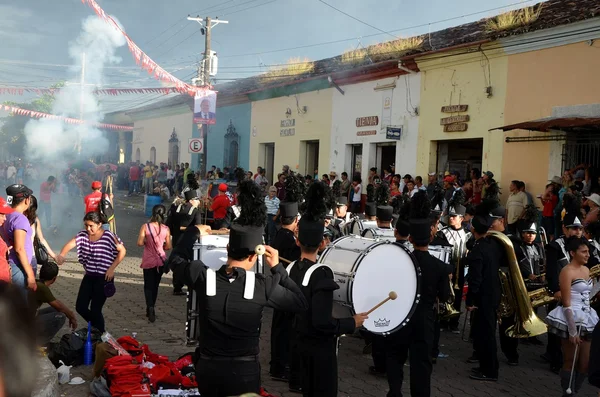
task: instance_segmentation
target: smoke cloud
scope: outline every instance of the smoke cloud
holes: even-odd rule
[[[73,76],[69,83],[57,94],[51,114],[75,118],[82,118],[91,123],[102,121],[103,115],[101,106],[93,92],[94,88],[104,83],[103,75],[106,66],[121,63],[121,58],[116,55],[116,50],[127,43],[122,34],[96,16],[91,16],[83,21],[80,36],[69,44],[69,54],[73,61],[73,65],[69,70]],[[71,125],[55,120],[42,119],[38,120],[30,120],[25,127],[27,158],[35,162],[52,165],[59,172],[67,169],[69,160],[75,159],[79,142],[81,142],[81,158],[86,159],[106,152],[108,148],[108,140],[102,136],[102,132],[89,125]],[[85,58],[84,87],[80,83],[80,79],[84,52]]]

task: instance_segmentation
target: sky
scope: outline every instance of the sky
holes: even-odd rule
[[[219,59],[217,82],[231,81],[263,72],[292,58],[315,60],[338,55],[347,50],[401,37],[408,37],[458,25],[537,3],[539,1],[498,0],[274,0],[97,0],[105,12],[116,17],[127,33],[145,53],[164,68],[183,81],[190,83],[204,48],[204,40],[198,23],[185,19],[188,15],[217,17],[230,23],[216,26],[212,32],[212,47]],[[79,79],[70,68],[69,43],[80,34],[82,21],[94,12],[79,0],[0,0],[0,87],[14,86],[47,87],[60,81]],[[122,63],[105,71],[105,88],[157,87],[161,85],[135,64],[128,49],[126,45],[118,50]],[[134,108],[163,98],[159,93],[100,98],[103,109],[107,112]],[[7,100],[22,101],[32,97],[0,95],[0,103]]]

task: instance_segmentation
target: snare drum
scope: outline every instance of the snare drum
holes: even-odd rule
[[[438,259],[447,264],[451,264],[452,252],[452,248],[454,247],[446,246],[429,246],[428,252],[429,250],[430,255]]]
[[[362,312],[367,312],[387,297],[390,291],[395,291],[398,295],[397,299],[389,301],[374,311],[364,323],[365,328],[375,334],[386,335],[398,330],[407,324],[415,310],[420,299],[420,284],[421,272],[411,253],[402,245],[386,241],[376,241],[356,236],[345,236],[330,244],[321,255],[318,262],[328,266],[334,271],[334,278],[340,289],[334,291],[334,303],[333,316],[339,318],[347,317]]]
[[[396,241],[395,233],[394,229],[370,228],[363,230],[362,237],[378,240],[383,240],[392,242]]]
[[[368,228],[376,228],[377,226],[376,221],[372,221],[362,220],[356,217],[346,224],[346,235],[350,235],[361,236],[363,231]]]

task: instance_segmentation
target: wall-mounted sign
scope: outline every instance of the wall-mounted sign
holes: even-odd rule
[[[470,116],[468,115],[457,115],[459,116],[454,116],[450,117],[442,118],[440,122],[441,125],[446,125],[456,123],[460,123],[469,122],[470,120]]]
[[[189,139],[188,148],[188,152],[194,154],[203,153],[203,144],[202,139],[198,138],[191,138]]]
[[[468,109],[468,105],[453,105],[449,106],[443,106],[441,109],[442,112],[447,113],[466,112]]]
[[[399,140],[401,139],[402,131],[402,127],[387,127],[386,132],[386,139]]]
[[[377,135],[377,131],[375,130],[371,130],[367,131],[358,131],[356,135],[359,136],[364,136]]]
[[[280,135],[281,137],[290,136],[294,136],[295,134],[295,119],[284,119],[286,120],[281,120],[280,125],[281,129],[280,130]]]
[[[464,123],[456,123],[452,124],[444,125],[444,132],[462,132],[467,131],[468,127],[468,124]]]
[[[377,116],[369,116],[367,117],[360,117],[356,119],[356,127],[374,126],[378,125],[379,121],[379,117]]]

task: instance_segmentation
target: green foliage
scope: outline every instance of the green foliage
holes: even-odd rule
[[[25,116],[13,114],[6,117],[0,118],[0,144],[7,148],[7,152],[14,156],[20,157],[24,157],[24,152],[26,141],[24,129],[26,124],[32,118]],[[7,101],[2,104],[18,107],[23,109],[36,111],[46,113],[51,113],[55,97],[52,95],[44,94],[29,102],[23,103],[12,101]],[[57,83],[50,88],[60,88],[64,86],[64,83]]]

